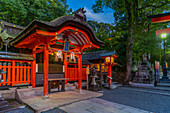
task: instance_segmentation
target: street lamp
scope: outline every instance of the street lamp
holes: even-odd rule
[[[164,42],[164,62],[163,75],[162,79],[164,80],[168,80],[170,78],[167,76],[166,63],[165,50],[165,39],[167,34],[162,34],[161,37],[163,38]]]

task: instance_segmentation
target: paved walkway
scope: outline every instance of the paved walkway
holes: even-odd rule
[[[72,104],[61,107],[58,108],[62,110],[63,110],[69,113],[152,113],[144,110],[143,110],[131,107],[124,105],[119,104],[112,102],[107,101],[102,99],[97,98],[93,98],[91,99],[85,100],[78,102],[72,103]]]
[[[49,95],[49,98],[44,99],[42,95],[43,92],[42,92],[41,88],[35,88],[33,89],[27,89],[17,90],[18,96],[20,100],[36,111],[36,112],[47,111],[47,110],[62,106],[75,102],[91,98],[98,97],[103,95],[104,94],[100,93],[84,90],[80,94],[79,90],[75,90],[63,92],[53,93]]]

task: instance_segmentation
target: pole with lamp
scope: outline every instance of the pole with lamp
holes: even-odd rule
[[[162,34],[161,36],[164,42],[164,62],[163,75],[162,80],[168,80],[169,78],[167,75],[166,65],[166,61],[165,50],[165,39],[167,34]]]

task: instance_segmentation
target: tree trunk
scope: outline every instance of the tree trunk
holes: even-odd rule
[[[132,57],[133,43],[133,24],[132,20],[133,22],[132,17],[132,8],[131,3],[127,0],[125,0],[126,4],[126,8],[128,15],[128,27],[129,25],[128,30],[127,44],[126,49],[126,77],[125,84],[129,84],[130,78],[131,78],[132,64]]]

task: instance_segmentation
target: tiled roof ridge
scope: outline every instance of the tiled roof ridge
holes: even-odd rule
[[[85,55],[92,54],[100,53],[101,52],[103,53],[107,50],[102,50],[100,51],[98,51],[86,52]]]
[[[0,20],[0,22],[2,22],[6,25],[17,28],[22,29],[24,29],[26,27],[15,24],[7,22],[3,20]]]

